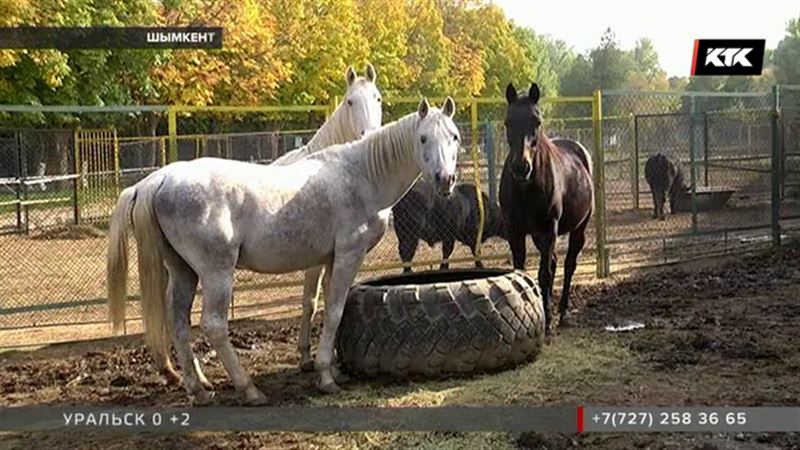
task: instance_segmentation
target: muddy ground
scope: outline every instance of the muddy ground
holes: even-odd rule
[[[274,405],[348,405],[415,406],[503,404],[557,405],[562,404],[663,405],[798,405],[800,390],[800,244],[791,243],[780,253],[768,253],[635,275],[631,278],[575,287],[576,327],[561,330],[536,362],[497,374],[424,382],[352,381],[340,395],[324,396],[314,391],[314,375],[298,371],[296,347],[298,320],[271,322],[251,320],[232,324],[232,337],[245,366]],[[330,448],[570,448],[769,449],[800,448],[800,434],[609,434],[595,435],[475,433],[200,433],[184,435],[113,435],[81,432],[77,433],[28,433],[0,436],[0,448]],[[0,405],[87,405],[186,406],[187,401],[181,389],[165,385],[150,364],[150,359],[137,336],[49,347],[31,352],[0,353]],[[238,402],[218,360],[199,334],[193,344],[217,390],[218,403],[231,406]],[[629,333],[609,333],[603,326],[627,320],[642,321],[647,327]]]

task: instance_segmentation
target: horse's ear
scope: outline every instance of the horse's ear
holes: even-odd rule
[[[532,103],[537,104],[540,97],[540,90],[538,85],[535,82],[531,85],[528,96],[529,98]]]
[[[506,98],[509,104],[513,103],[517,100],[518,96],[517,92],[514,86],[513,87],[513,83],[509,83],[506,89]]]
[[[376,72],[372,64],[368,63],[367,65],[366,72],[366,79],[370,82],[374,83],[377,77]]]
[[[348,87],[351,86],[356,79],[357,75],[355,71],[352,66],[347,67],[346,75],[346,79]]]
[[[429,109],[429,102],[428,104],[427,98],[423,98],[418,107],[418,113],[420,117],[420,118],[424,118],[427,116]]]
[[[451,118],[453,118],[453,117],[455,113],[455,103],[451,96],[447,96],[445,100],[443,105],[442,110],[444,114]]]

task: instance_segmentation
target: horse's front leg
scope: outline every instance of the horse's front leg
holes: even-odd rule
[[[324,266],[319,266],[305,270],[304,278],[303,303],[303,308],[298,345],[301,358],[299,366],[302,371],[311,371],[314,367],[314,361],[311,356],[310,347],[310,343],[311,323],[314,319],[317,309],[322,276]]]
[[[526,255],[525,240],[526,234],[515,230],[509,232],[509,238],[508,240],[512,255],[514,269],[519,270],[524,270],[525,268]]]
[[[540,253],[540,262],[539,266],[538,279],[542,293],[545,318],[545,331],[546,337],[550,335],[551,316],[550,309],[550,299],[552,295],[553,282],[556,266],[555,260],[556,226],[555,222],[545,230],[534,235],[534,242]]]
[[[577,267],[577,259],[585,243],[585,229],[589,221],[588,218],[578,227],[570,233],[567,255],[564,264],[564,283],[559,306],[559,312],[560,316],[559,323],[559,327],[570,326],[569,307],[569,296],[572,278]]]
[[[335,339],[343,312],[348,291],[364,259],[366,252],[366,245],[356,245],[349,248],[341,248],[337,246],[332,266],[325,270],[330,270],[325,291],[325,314],[320,343],[316,357],[316,369],[319,374],[318,387],[324,393],[337,393],[340,389],[335,382],[334,351]]]

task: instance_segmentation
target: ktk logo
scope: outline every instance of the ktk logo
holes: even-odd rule
[[[695,43],[692,64],[692,75],[761,75],[765,48],[765,40],[752,40],[716,39],[712,40],[698,39]]]

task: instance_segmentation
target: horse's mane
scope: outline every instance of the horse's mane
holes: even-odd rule
[[[341,101],[330,117],[314,135],[310,141],[304,146],[300,148],[307,154],[312,154],[322,149],[338,143],[345,143],[351,139],[347,136],[345,125],[348,116],[345,114],[344,101]]]
[[[404,116],[399,119],[384,125],[379,129],[370,132],[358,140],[331,146],[309,156],[308,158],[325,159],[332,153],[346,152],[353,150],[350,154],[352,158],[360,159],[364,164],[367,177],[371,180],[379,179],[389,171],[397,168],[397,162],[407,160],[409,152],[413,151],[413,147],[407,144],[413,140],[413,134],[419,122],[419,117],[417,112]]]
[[[375,131],[368,134],[361,140],[353,144],[363,144],[368,179],[375,180],[380,178],[399,162],[407,158],[407,153],[413,149],[413,145],[408,145],[413,139],[413,134],[419,121],[418,113],[414,112],[386,125]]]
[[[343,106],[345,102],[343,99],[331,115],[312,137],[306,145],[290,151],[272,162],[279,165],[292,163],[333,145],[347,143],[355,138],[348,136],[346,128],[348,117]],[[359,78],[354,83],[360,83],[364,78]]]
[[[537,142],[532,159],[533,173],[535,180],[539,186],[547,192],[553,192],[555,185],[556,174],[561,171],[563,164],[559,150],[547,135],[539,128],[537,135]]]

